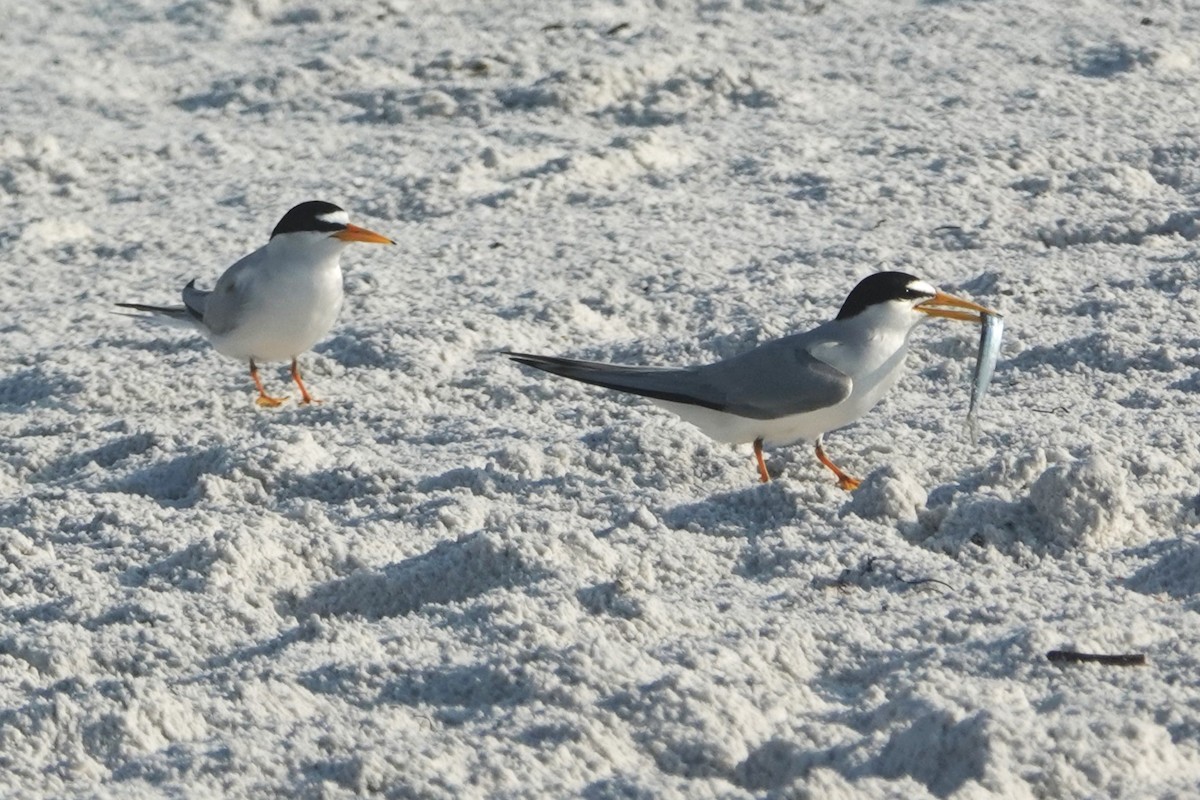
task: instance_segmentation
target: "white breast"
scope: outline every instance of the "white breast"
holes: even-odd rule
[[[223,354],[234,358],[260,361],[289,360],[308,350],[332,328],[340,311],[343,299],[343,282],[339,259],[340,245],[327,248],[299,247],[279,247],[272,250],[253,269],[238,277],[234,298],[227,301],[236,305],[235,325],[222,334],[209,337],[215,348]],[[226,300],[217,293],[213,294],[210,303]]]

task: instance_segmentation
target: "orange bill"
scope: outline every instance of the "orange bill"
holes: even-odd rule
[[[916,309],[932,316],[943,317],[956,320],[976,322],[980,321],[983,314],[1001,316],[996,311],[956,296],[939,291],[934,297],[917,306]]]
[[[348,224],[345,229],[333,234],[333,237],[346,241],[353,241],[369,243],[394,244],[392,240],[382,235],[361,227],[352,224]]]

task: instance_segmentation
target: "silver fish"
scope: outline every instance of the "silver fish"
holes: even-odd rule
[[[1003,330],[1003,316],[984,313],[981,317],[981,331],[967,420],[971,429],[973,441],[978,437],[978,425],[977,410],[986,393],[993,376],[1000,349]]]

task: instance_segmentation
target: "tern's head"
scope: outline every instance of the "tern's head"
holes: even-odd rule
[[[272,232],[271,241],[281,240],[303,242],[315,246],[319,243],[340,244],[354,242],[393,244],[392,240],[372,231],[350,224],[347,212],[333,204],[321,201],[306,201],[294,207],[286,213]]]
[[[912,275],[896,271],[874,273],[860,281],[851,292],[842,306],[837,319],[847,319],[863,315],[890,321],[898,326],[913,327],[928,316],[937,316],[966,321],[979,321],[981,314],[996,314],[993,310],[941,291],[931,284]]]

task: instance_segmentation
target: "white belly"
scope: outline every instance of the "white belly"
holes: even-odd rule
[[[709,408],[662,400],[653,400],[656,404],[675,413],[716,441],[735,444],[752,442],[760,438],[768,445],[784,445],[803,440],[814,441],[822,434],[854,422],[871,410],[895,383],[900,374],[908,347],[903,345],[882,362],[877,364],[868,364],[869,369],[855,377],[850,395],[838,404],[813,411],[770,419],[752,419]]]
[[[333,268],[280,271],[270,276],[271,291],[249,291],[244,305],[239,313],[237,326],[223,335],[211,337],[214,346],[221,354],[240,359],[254,359],[258,361],[289,360],[308,350],[329,332],[336,320],[343,301],[342,273],[335,263]]]

